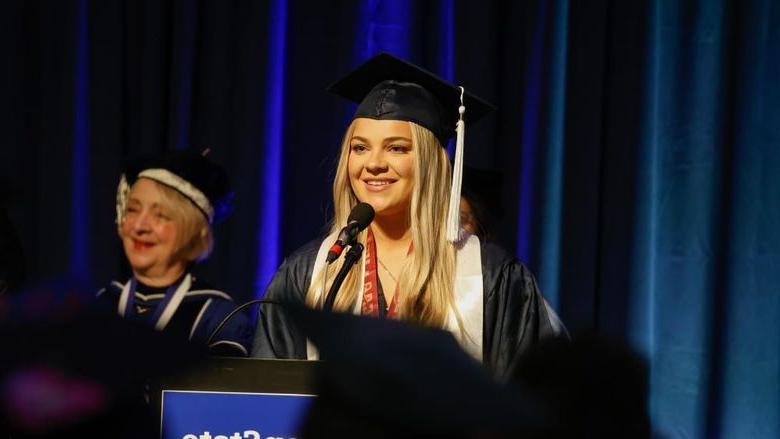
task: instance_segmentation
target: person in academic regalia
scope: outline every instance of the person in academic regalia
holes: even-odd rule
[[[461,199],[459,208],[460,216],[460,225],[467,232],[475,235],[482,241],[491,240],[495,238],[493,229],[495,222],[503,216],[504,210],[501,204],[501,194],[503,183],[502,175],[496,171],[476,168],[464,164],[463,171],[463,179],[461,191]]]
[[[202,155],[178,151],[165,154],[155,158],[138,160],[129,166],[121,177],[117,197],[117,217],[118,233],[133,274],[130,279],[115,281],[99,293],[100,297],[109,303],[113,311],[125,318],[139,321],[158,330],[180,334],[181,339],[207,345],[213,355],[247,356],[252,337],[253,328],[245,314],[236,315],[217,333],[212,335],[222,320],[236,308],[230,295],[211,286],[190,272],[193,264],[208,257],[214,245],[212,225],[224,218],[229,211],[232,194],[225,171]]]
[[[490,104],[420,68],[388,54],[378,54],[329,88],[333,93],[360,103],[344,137],[333,185],[334,217],[329,236],[304,246],[284,261],[264,294],[272,302],[298,302],[319,309],[344,259],[326,266],[325,257],[353,207],[360,202],[371,204],[376,214],[371,223],[356,239],[366,247],[361,261],[347,275],[335,299],[333,310],[405,321],[423,326],[447,329],[455,336],[462,348],[504,380],[510,378],[520,355],[541,340],[564,335],[564,328],[546,305],[532,274],[520,261],[491,243],[486,243],[459,227],[459,212],[465,121],[474,122],[492,109]],[[313,359],[319,358],[316,349],[293,323],[282,305],[271,303],[262,305],[253,346],[253,357]],[[443,145],[457,132],[454,173]]]

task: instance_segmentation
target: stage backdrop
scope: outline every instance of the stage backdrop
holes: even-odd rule
[[[502,198],[506,213],[498,225],[497,239],[529,265],[570,329],[591,328],[627,340],[649,360],[653,430],[666,437],[780,437],[780,181],[780,6],[774,0],[631,1],[458,1],[366,0],[357,2],[74,0],[58,2],[6,1],[0,14],[0,48],[5,62],[0,73],[0,168],[3,202],[23,244],[28,280],[66,273],[87,276],[97,284],[127,275],[114,225],[114,193],[124,158],[169,148],[210,148],[212,158],[229,169],[236,191],[234,215],[218,228],[216,252],[198,272],[242,301],[259,295],[283,256],[319,234],[329,219],[329,187],[340,137],[353,107],[323,91],[330,82],[376,52],[384,49],[428,68],[497,104],[498,111],[480,123],[468,126],[466,160],[471,165],[503,172]]]

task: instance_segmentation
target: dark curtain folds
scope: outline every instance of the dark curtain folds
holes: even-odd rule
[[[498,111],[468,128],[466,163],[499,171],[505,176],[501,196],[506,212],[495,230],[498,241],[530,265],[545,293],[571,329],[592,329],[628,342],[647,359],[650,371],[651,407],[655,432],[668,437],[777,437],[780,432],[780,231],[780,30],[780,7],[774,0],[660,1],[388,1],[294,2],[280,1],[72,1],[66,2],[6,2],[0,15],[0,48],[5,58],[0,84],[0,200],[22,243],[26,275],[31,282],[68,272],[88,276],[97,285],[128,274],[114,225],[114,194],[123,161],[130,156],[173,148],[205,149],[230,172],[236,191],[234,215],[217,227],[217,250],[197,271],[242,301],[260,294],[263,284],[257,267],[279,259],[321,232],[329,218],[330,186],[338,147],[353,106],[325,93],[326,86],[375,51],[388,50],[452,79],[497,105]],[[280,145],[280,176],[268,181],[265,164]],[[262,207],[267,193],[276,186],[281,197],[276,206]],[[268,208],[279,218],[278,229],[262,229]],[[281,105],[270,105],[272,96],[281,97]],[[283,82],[271,80],[281,70]]]

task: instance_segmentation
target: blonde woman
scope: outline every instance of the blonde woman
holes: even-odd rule
[[[332,92],[361,103],[342,141],[333,188],[335,217],[328,237],[309,244],[286,259],[266,291],[265,299],[304,302],[310,307],[320,308],[342,261],[326,266],[324,257],[353,207],[359,202],[369,203],[375,210],[374,220],[358,238],[365,247],[363,260],[351,270],[340,289],[333,308],[338,311],[396,319],[451,331],[466,351],[502,376],[510,375],[519,354],[542,338],[556,336],[561,330],[542,297],[530,272],[516,259],[496,247],[485,244],[458,228],[462,155],[455,160],[455,177],[443,145],[455,133],[461,105],[472,122],[491,109],[489,105],[415,66],[386,54],[379,54],[331,87]],[[318,353],[290,323],[282,308],[264,305],[253,345],[254,357],[316,359]],[[462,145],[462,129],[457,142]]]
[[[212,353],[220,355],[247,356],[252,334],[252,326],[245,315],[236,315],[212,340],[208,339],[224,317],[235,308],[231,295],[210,286],[190,272],[193,264],[208,257],[214,245],[212,225],[227,215],[232,196],[225,171],[200,155],[183,152],[171,152],[165,155],[148,160],[139,161],[129,167],[121,178],[117,196],[117,219],[118,233],[133,274],[129,280],[113,282],[99,294],[100,298],[122,317],[150,326],[157,330],[174,333],[183,340],[207,345]]]

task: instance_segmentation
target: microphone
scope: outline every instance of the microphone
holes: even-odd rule
[[[348,218],[348,223],[340,232],[337,239],[328,252],[326,259],[327,264],[334,262],[342,253],[346,246],[352,245],[358,233],[367,227],[373,219],[375,213],[373,208],[368,203],[358,203],[352,210]]]

